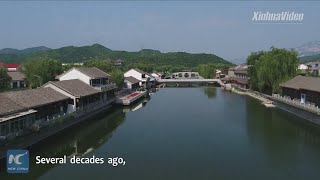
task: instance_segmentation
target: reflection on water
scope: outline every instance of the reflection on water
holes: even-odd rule
[[[320,128],[300,118],[275,108],[266,108],[258,101],[249,97],[223,91],[218,88],[206,87],[208,88],[165,88],[152,95],[152,102],[149,97],[127,107],[118,107],[82,123],[40,143],[30,148],[31,156],[31,172],[26,176],[18,176],[26,179],[120,179],[158,180],[169,179],[231,179],[267,179],[288,179],[292,180],[309,179],[320,179]],[[34,155],[40,155],[46,157],[56,157],[76,155],[85,156],[97,155],[106,158],[112,156],[124,157],[128,165],[115,168],[102,165],[56,165],[34,165]],[[6,176],[1,172],[0,179],[11,179],[17,176]],[[5,162],[1,166],[5,167]]]
[[[207,98],[215,98],[217,94],[217,88],[213,87],[205,87],[203,88],[202,88],[204,93],[209,97]]]
[[[112,136],[113,131],[120,125],[124,122],[125,117],[125,113],[122,112],[122,109],[111,109],[104,113],[87,120],[78,125],[66,130],[35,145],[31,146],[29,150],[30,154],[30,173],[28,173],[28,176],[22,176],[26,179],[34,179],[40,176],[44,173],[50,169],[54,167],[54,165],[35,165],[35,156],[39,155],[43,157],[63,157],[64,155],[69,156],[84,156],[90,152],[95,150],[100,146],[106,143]],[[12,175],[8,176],[2,171],[6,165],[4,159],[1,163],[1,172],[0,179],[7,178],[14,178],[21,177],[21,175]]]
[[[144,98],[128,106],[124,106],[123,108],[123,112],[133,112],[137,111],[142,108],[146,106],[149,100],[151,99],[149,95]]]
[[[311,177],[316,177],[318,173],[316,171],[319,167],[320,158],[319,154],[320,150],[320,130],[319,126],[308,122],[301,118],[276,108],[262,108],[261,102],[251,98],[246,98],[247,132],[250,142],[259,150],[258,153],[265,153],[265,157],[269,159],[270,166],[279,168],[285,172],[292,173],[296,171],[298,172],[295,174],[302,176],[308,172]],[[306,169],[300,172],[298,169]],[[294,178],[300,179],[298,176]]]

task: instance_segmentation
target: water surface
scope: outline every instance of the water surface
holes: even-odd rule
[[[252,98],[222,91],[217,88],[165,88],[152,95],[148,102],[141,108],[136,111],[124,113],[122,108],[115,108],[106,113],[78,125],[30,148],[33,159],[35,155],[56,157],[74,154],[83,154],[87,157],[94,155],[100,157],[123,157],[126,162],[125,166],[113,167],[107,164],[101,165],[34,165],[32,161],[29,175],[12,176],[8,178],[39,179],[126,179],[148,180],[181,179],[185,180],[192,179],[278,179],[320,179],[320,128],[302,119],[275,108],[266,108],[258,101]],[[4,172],[0,177],[4,177]]]

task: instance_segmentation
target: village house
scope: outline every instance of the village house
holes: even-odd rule
[[[299,70],[303,72],[306,72],[308,70],[308,66],[304,64],[299,64],[298,69]]]
[[[230,77],[234,77],[235,75],[234,76],[235,67],[230,67],[228,70],[227,76]]]
[[[73,80],[55,81],[50,81],[42,86],[45,87],[49,87],[62,94],[70,98],[69,104],[68,107],[68,113],[72,113],[73,112],[90,108],[93,104],[97,105],[108,102],[108,98],[106,93],[104,93],[99,90],[93,88],[89,85],[85,83],[78,79],[71,79]]]
[[[118,59],[114,61],[114,65],[118,67],[120,67],[124,66],[124,61],[120,59]]]
[[[219,79],[226,77],[226,74],[221,70],[217,69],[214,74],[214,78]]]
[[[8,136],[12,135],[11,136],[15,137],[15,134],[25,130],[32,125],[35,121],[35,114],[37,111],[30,109],[26,108],[12,100],[4,94],[0,92],[0,101],[1,99],[0,108],[0,140],[5,140]]]
[[[8,70],[6,71],[18,71],[21,66],[20,64],[10,64],[0,63],[0,68],[4,68]]]
[[[235,71],[241,69],[248,69],[248,65],[246,64],[242,64],[240,65],[239,65],[232,67],[229,68],[227,74],[228,77],[234,77],[235,75]]]
[[[108,74],[97,68],[93,67],[75,67],[71,69],[56,77],[59,81],[78,79],[94,88],[98,90],[105,91],[110,91],[109,95],[114,94],[114,92],[117,87],[116,87],[115,83],[111,82],[111,76]]]
[[[10,87],[13,89],[21,88],[25,88],[26,87],[25,76],[22,72],[16,71],[8,71],[7,73],[11,78]]]
[[[22,136],[37,131],[43,127],[45,127],[52,123],[57,119],[72,117],[74,118],[86,116],[92,112],[110,107],[111,104],[115,102],[115,97],[114,90],[116,86],[110,82],[109,76],[96,68],[80,68],[75,71],[71,70],[58,77],[63,81],[49,81],[40,88],[27,90],[15,91],[0,93],[0,144],[4,139],[8,140],[17,136]],[[67,81],[67,76],[72,78]],[[71,76],[72,72],[74,76]]]
[[[24,133],[31,130],[31,125],[37,124],[40,128],[40,124],[48,120],[58,116],[62,116],[66,115],[69,101],[70,98],[56,91],[51,88],[37,88],[37,89],[17,91],[8,92],[0,93],[0,136],[3,137],[13,136],[14,137]]]
[[[304,64],[308,67],[307,71],[311,73],[315,76],[319,76],[320,74],[320,62],[318,61],[314,61],[316,62],[309,62]]]
[[[125,73],[124,72],[124,77],[132,77],[138,80],[139,80],[139,86],[145,87],[145,88],[147,87],[146,83],[149,77],[150,80],[151,76],[151,75],[139,69],[130,69],[130,70]]]
[[[281,90],[282,88],[282,96],[289,97],[291,98],[289,99],[298,99],[301,103],[305,104],[306,103],[311,103],[317,105],[315,106],[320,106],[320,78],[313,77],[297,76],[296,77],[282,84],[280,84]]]
[[[316,62],[308,62],[304,64],[309,67],[311,69],[319,68],[320,66],[320,62],[318,61],[314,61]]]
[[[249,87],[249,78],[247,68],[239,68],[234,71],[234,76],[230,78],[230,81],[233,86],[243,89],[248,89]]]
[[[161,73],[157,73],[155,72],[150,75],[155,78],[157,80],[164,78],[164,77]]]
[[[97,68],[93,67],[74,67],[60,75],[59,75],[55,78],[59,80],[59,81],[75,79],[78,79],[89,85],[93,87],[100,87],[109,84],[109,79],[111,76]]]
[[[125,77],[124,80],[124,89],[127,89],[133,91],[137,90],[140,86],[139,84],[140,82],[139,80],[131,76],[129,77]]]

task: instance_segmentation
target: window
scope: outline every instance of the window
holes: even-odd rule
[[[69,99],[68,102],[68,104],[74,105],[74,99]]]
[[[13,84],[13,88],[17,88],[17,82],[16,81],[11,84]]]
[[[107,80],[109,80],[107,78],[103,78],[102,80],[102,84],[105,85],[107,84]]]
[[[142,74],[142,78],[146,78],[145,74]]]
[[[14,131],[14,122],[11,122],[10,125],[10,133],[13,133]]]
[[[100,85],[100,79],[92,79],[91,82],[92,82],[92,86],[96,86]]]
[[[24,82],[25,81],[20,81],[20,87],[23,88],[25,87]]]

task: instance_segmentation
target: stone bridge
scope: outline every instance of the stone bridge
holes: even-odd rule
[[[156,81],[161,84],[162,83],[217,83],[221,85],[221,86],[225,86],[225,84],[219,79],[160,79]]]

